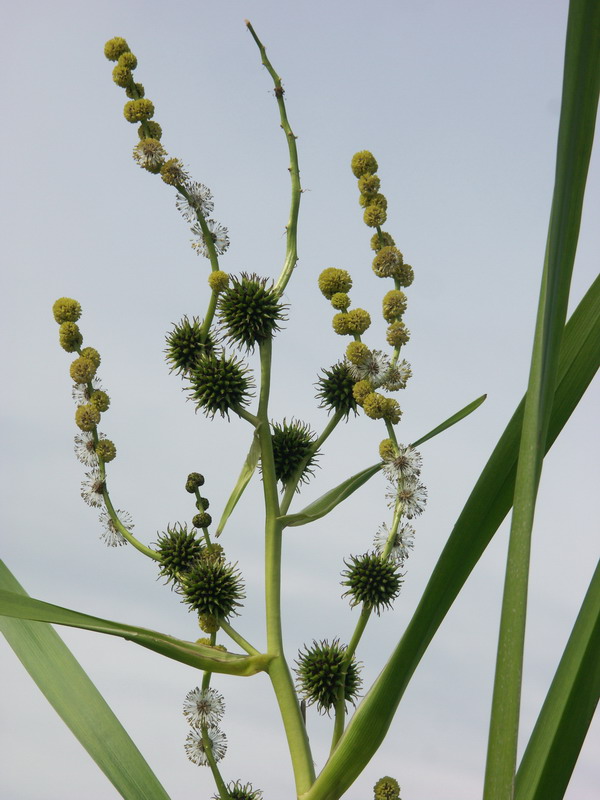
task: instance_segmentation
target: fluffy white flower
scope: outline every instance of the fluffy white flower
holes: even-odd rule
[[[391,549],[388,558],[401,566],[409,555],[409,550],[413,548],[414,544],[413,540],[415,532],[411,525],[407,524],[399,527],[394,536]],[[389,540],[390,532],[386,524],[382,523],[381,528],[376,532],[374,543],[376,549],[381,556]]]
[[[127,544],[127,540],[119,530],[105,509],[100,512],[100,521],[104,529],[100,537],[105,542],[107,546],[112,547],[121,546]],[[115,512],[121,523],[128,531],[132,530],[134,526],[131,515],[126,511],[118,509]]]
[[[77,459],[83,464],[88,467],[97,467],[99,462],[98,457],[95,451],[95,444],[92,432],[83,431],[76,435],[74,441],[75,443],[74,448]]]
[[[385,375],[390,370],[390,363],[388,358],[383,352],[376,350],[372,350],[359,364],[349,363],[348,367],[349,372],[354,381],[369,380],[374,388],[381,386]]]
[[[405,388],[408,380],[412,375],[412,371],[410,365],[406,360],[403,360],[398,364],[391,366],[383,377],[381,385],[389,391],[396,391]]]
[[[423,512],[427,497],[427,490],[425,486],[419,482],[417,477],[404,479],[396,483],[392,483],[391,491],[388,492],[388,497],[393,508],[398,500],[402,505],[405,516],[409,519],[419,515]]]
[[[189,759],[194,763],[201,766],[205,766],[209,763],[207,758],[202,736],[201,730],[196,729],[192,729],[188,735],[185,744],[186,753]],[[217,762],[223,758],[227,749],[227,743],[226,736],[216,727],[208,727],[206,731],[209,741],[210,749],[215,760]]]
[[[98,470],[93,469],[86,474],[86,478],[81,485],[81,496],[87,504],[93,507],[104,507],[103,491],[105,486],[105,482]]]
[[[224,698],[219,692],[212,688],[201,689],[197,687],[187,693],[184,703],[183,712],[190,724],[197,728],[202,726],[213,727],[217,725],[223,715],[225,708]]]
[[[197,223],[197,212],[201,212],[202,216],[207,217],[214,209],[213,197],[208,187],[198,182],[193,182],[186,185],[185,188],[189,195],[189,199],[178,193],[176,199],[176,205],[179,211],[188,222],[193,223]]]
[[[75,383],[72,388],[72,396],[77,406],[84,405],[90,402],[91,393],[88,388],[88,385],[84,383],[83,384]],[[91,391],[102,390],[102,385],[101,380],[96,376],[91,382]]]
[[[230,243],[227,228],[221,225],[212,219],[207,219],[206,223],[208,227],[217,253],[221,256],[228,248]],[[196,235],[197,239],[192,241],[192,247],[208,259],[209,255],[200,224],[198,223],[191,227],[192,232]]]
[[[422,457],[420,453],[409,445],[398,445],[398,454],[392,458],[386,459],[383,469],[384,474],[391,480],[395,481],[413,478],[420,474],[422,466]]]

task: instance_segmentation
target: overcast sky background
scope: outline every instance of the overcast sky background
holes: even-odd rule
[[[144,84],[164,131],[163,142],[215,195],[215,218],[230,229],[231,244],[221,268],[277,277],[283,260],[289,201],[288,159],[269,78],[242,20],[249,16],[285,83],[289,120],[297,135],[303,188],[299,235],[299,265],[286,291],[290,319],[275,344],[272,418],[298,417],[321,431],[328,417],[314,402],[315,375],[341,357],[346,342],[330,330],[331,309],[316,287],[317,275],[328,265],[348,269],[354,278],[353,303],[371,310],[374,323],[365,338],[369,346],[384,347],[385,326],[378,313],[385,285],[371,273],[370,231],[363,223],[349,158],[360,148],[373,150],[389,205],[387,226],[416,274],[405,319],[413,335],[404,352],[415,375],[399,398],[404,411],[398,439],[411,442],[485,391],[489,399],[472,417],[422,447],[430,504],[416,524],[416,545],[395,610],[372,620],[358,652],[369,687],[405,627],[460,509],[525,388],[553,182],[568,3],[556,0],[478,0],[249,2],[31,2],[6,7],[2,32],[3,176],[1,219],[3,252],[2,557],[31,595],[66,607],[192,639],[200,635],[184,605],[156,579],[156,567],[131,548],[108,549],[102,544],[96,514],[78,496],[83,469],[74,456],[69,355],[60,349],[50,305],[63,294],[81,301],[84,341],[102,352],[101,376],[113,402],[100,427],[118,446],[108,474],[113,501],[133,515],[137,537],[150,544],[167,524],[190,519],[194,509],[183,487],[188,471],[204,472],[213,516],[219,518],[251,440],[246,422],[208,422],[185,398],[163,360],[164,335],[182,315],[204,315],[208,262],[194,253],[170,188],[135,165],[130,155],[138,134],[121,116],[125,93],[113,84],[102,44],[113,35],[125,36],[140,62],[135,77]],[[476,800],[481,794],[507,536],[506,522],[483,557],[423,659],[384,744],[346,797],[363,800],[379,776],[392,773],[401,783],[403,800]],[[520,748],[531,730],[595,566],[598,540],[597,385],[586,395],[546,460],[534,532]],[[59,631],[126,727],[173,799],[213,795],[210,771],[191,765],[182,748],[188,728],[180,710],[185,694],[201,680],[190,668],[114,638],[64,628]],[[0,795],[8,800],[104,800],[118,795],[46,702],[3,640],[0,644]],[[340,597],[342,558],[367,551],[379,523],[390,519],[380,476],[325,520],[285,532],[283,608],[288,656],[314,638],[350,637],[357,616]],[[269,799],[295,796],[285,742],[268,679],[215,676],[212,684],[226,696],[229,751],[221,765],[225,780],[252,781]],[[229,559],[240,562],[248,599],[236,627],[258,647],[263,647],[261,491],[256,479],[221,537]],[[298,508],[375,460],[384,426],[361,416],[335,431]],[[572,291],[573,309],[597,272],[600,200],[597,151],[592,162]],[[600,728],[593,725],[566,796],[571,800],[592,800],[598,797]],[[310,709],[307,723],[318,770],[327,756],[331,722]]]

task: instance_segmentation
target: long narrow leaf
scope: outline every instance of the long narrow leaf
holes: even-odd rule
[[[197,668],[214,672],[242,676],[253,675],[266,669],[272,657],[267,655],[245,656],[224,652],[208,646],[182,640],[154,631],[111,621],[87,615],[4,590],[0,590],[0,616],[65,625],[120,637],[170,658]]]
[[[78,662],[51,626],[43,623],[0,617],[0,630],[31,677],[65,723],[120,794],[128,800],[169,800],[168,795],[119,721]],[[21,596],[26,597],[25,591],[4,564],[0,561],[0,585]]]
[[[340,797],[354,781],[383,741],[404,691],[428,646],[467,579],[511,507],[514,490],[519,439],[525,402],[521,401],[495,448],[460,515],[434,569],[417,608],[402,638],[374,684],[357,709],[338,745],[311,790],[303,796],[303,800],[333,800]],[[600,277],[598,277],[576,309],[566,327],[561,349],[558,379],[546,445],[548,450],[566,423],[600,366]]]
[[[558,366],[559,351],[567,310],[571,278],[579,233],[585,188],[593,141],[600,86],[600,3],[596,0],[571,0],[568,21],[562,104],[558,139],[556,174],[548,237],[520,446],[501,615],[483,796],[485,800],[512,800],[516,767],[531,542],[537,493],[541,474]]]
[[[223,530],[230,516],[251,479],[256,469],[260,456],[260,445],[258,436],[255,430],[250,449],[242,467],[238,480],[230,496],[223,512],[214,536],[219,537]]]
[[[568,784],[600,696],[600,562],[596,569],[569,639],[517,772],[515,786],[515,800],[561,800]]]
[[[486,399],[488,395],[484,394],[453,415],[429,432],[411,444],[412,447],[416,447],[433,438],[454,425],[475,411]]]

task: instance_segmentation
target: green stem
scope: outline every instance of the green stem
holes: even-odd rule
[[[301,189],[296,142],[296,138],[290,127],[283,97],[284,91],[280,77],[274,69],[267,56],[265,48],[257,36],[250,22],[246,19],[246,25],[259,49],[261,60],[273,80],[275,88],[274,92],[279,109],[281,126],[285,133],[288,146],[290,161],[289,169],[291,180],[291,203],[289,220],[286,229],[286,255],[281,273],[274,287],[278,293],[282,294],[289,280],[298,260],[297,249],[297,226],[301,194]]]
[[[204,752],[207,758],[216,785],[221,798],[221,800],[231,800],[231,799],[214,758],[206,726],[202,726],[201,729]]]
[[[106,508],[111,520],[117,529],[130,544],[145,555],[157,561],[160,561],[160,556],[157,552],[138,541],[121,522],[114,508],[105,484],[102,494],[105,502]]]
[[[226,621],[220,620],[220,626],[225,633],[244,650],[250,655],[261,655],[260,651],[255,648]]]
[[[266,512],[265,535],[265,588],[267,643],[268,653],[275,656],[269,666],[268,671],[277,699],[285,730],[293,766],[297,793],[301,794],[309,790],[315,778],[314,768],[306,731],[290,672],[284,653],[281,619],[280,595],[281,591],[281,570],[282,528],[278,520],[280,514],[275,467],[268,413],[271,365],[271,339],[260,345],[261,381],[258,415],[259,421],[258,432],[261,451],[262,478]]]

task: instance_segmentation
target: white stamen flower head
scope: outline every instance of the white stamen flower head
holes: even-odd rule
[[[415,532],[411,525],[406,524],[399,527],[394,536],[391,549],[389,553],[388,558],[401,566],[409,555],[409,550],[413,548],[414,544],[414,536]],[[375,536],[374,542],[375,548],[381,556],[388,542],[390,536],[390,532],[386,524],[383,522]]]
[[[194,727],[198,728],[203,726],[208,727],[215,727],[222,717],[225,709],[224,697],[213,688],[201,689],[197,687],[187,693],[184,703],[183,712],[190,724]]]
[[[144,138],[133,148],[133,158],[140,166],[151,172],[158,172],[167,157],[167,153],[162,144],[157,139],[151,138]]]
[[[197,729],[192,729],[188,735],[185,744],[186,753],[189,759],[194,763],[201,766],[208,766],[208,761],[202,737],[202,731]],[[227,742],[225,734],[216,727],[207,727],[206,732],[212,754],[216,762],[220,761],[225,755],[227,748]]]
[[[74,448],[77,459],[86,466],[91,467],[98,467],[98,457],[95,451],[95,444],[92,432],[86,431],[82,431],[77,435],[75,437],[75,444]]]
[[[408,381],[412,375],[412,371],[410,365],[406,360],[403,360],[398,364],[391,366],[382,378],[382,386],[389,391],[396,391],[405,388]]]
[[[390,369],[390,363],[388,358],[383,352],[376,350],[372,350],[358,363],[348,363],[348,369],[355,383],[361,380],[369,380],[374,389],[382,385],[384,377]]]
[[[384,474],[391,480],[403,480],[409,478],[413,478],[420,474],[422,466],[422,458],[421,454],[410,446],[398,445],[398,453],[392,457],[384,459],[385,464],[383,468]]]
[[[419,482],[417,476],[396,482],[392,482],[392,487],[387,496],[390,501],[390,506],[394,507],[398,501],[402,503],[405,516],[410,519],[423,513],[427,498],[427,490],[425,486]]]
[[[118,529],[105,508],[100,514],[100,521],[104,528],[100,538],[104,541],[107,546],[112,547],[121,546],[127,544],[127,540]],[[124,527],[129,531],[134,527],[131,515],[126,511],[117,509],[115,513]]]
[[[87,504],[93,507],[104,507],[103,491],[105,486],[105,482],[98,470],[94,469],[86,474],[86,478],[81,485],[81,496]]]
[[[91,382],[91,392],[86,383],[74,383],[72,389],[72,396],[77,406],[84,405],[90,402],[92,392],[102,390],[102,382],[96,375]]]
[[[197,182],[191,182],[184,187],[189,195],[189,199],[178,193],[176,197],[176,206],[182,215],[189,223],[197,223],[197,211],[206,218],[214,209],[213,197],[209,188],[202,184]]]
[[[207,219],[206,223],[213,241],[217,254],[222,255],[228,248],[230,243],[227,228],[221,225],[212,219]],[[192,226],[191,230],[198,238],[192,241],[192,247],[199,253],[208,258],[209,254],[204,238],[200,224],[198,223]]]

